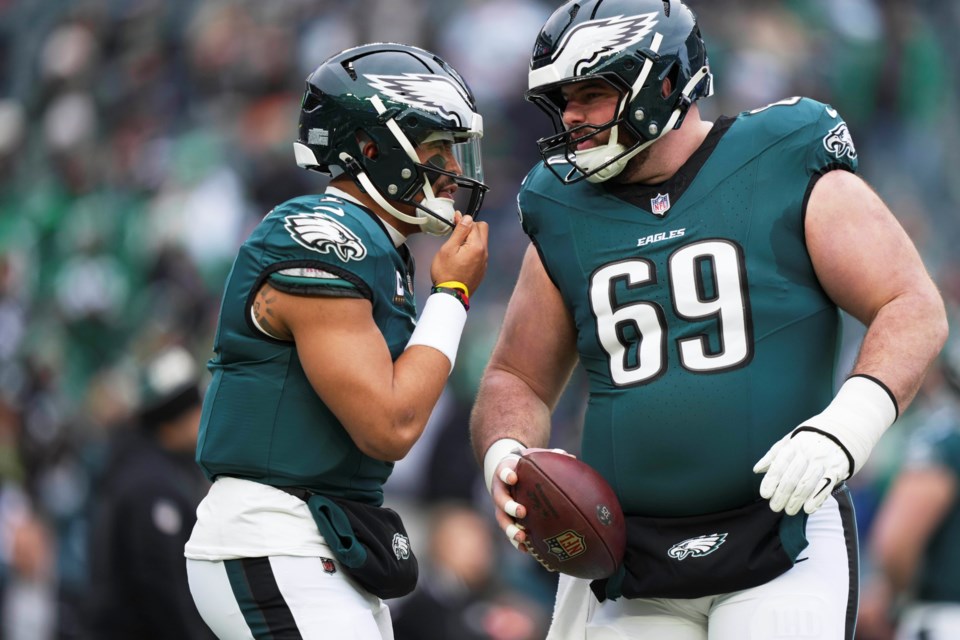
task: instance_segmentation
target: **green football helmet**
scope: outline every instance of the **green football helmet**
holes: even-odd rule
[[[385,210],[401,220],[418,226],[426,233],[443,236],[452,230],[455,209],[475,217],[488,188],[483,182],[480,146],[483,123],[468,85],[454,69],[434,54],[406,44],[376,43],[348,49],[325,60],[307,79],[300,112],[298,140],[294,144],[297,165],[335,177],[346,173]],[[438,163],[422,163],[416,152],[417,145],[433,140],[449,141],[462,174],[455,173]],[[456,185],[456,200],[435,195],[433,186],[438,180]],[[361,153],[363,141],[372,141],[378,150],[374,158]],[[415,216],[401,212],[391,202],[415,206]]]
[[[526,98],[544,110],[552,119],[556,133],[537,141],[546,165],[566,184],[579,181],[602,182],[619,174],[631,158],[668,132],[680,126],[689,107],[698,99],[712,94],[712,80],[705,47],[694,13],[679,0],[570,0],[554,12],[539,33],[532,55]],[[607,123],[588,123],[566,130],[562,120],[565,103],[561,89],[565,85],[585,80],[601,80],[613,86],[621,96],[614,117]],[[608,143],[577,152],[573,140],[580,142],[607,130],[611,131]],[[665,78],[670,78],[672,90],[668,96],[662,96],[661,85]],[[556,167],[558,160],[567,162],[572,168],[562,176]]]

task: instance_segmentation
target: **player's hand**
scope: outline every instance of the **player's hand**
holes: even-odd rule
[[[431,265],[431,278],[434,283],[453,281],[461,282],[467,286],[471,296],[476,290],[486,273],[488,256],[488,226],[486,222],[475,221],[471,216],[461,216],[457,214],[455,228],[436,254]]]
[[[809,515],[819,508],[837,485],[850,475],[849,459],[843,449],[830,439],[814,431],[794,431],[775,443],[772,447],[756,464],[752,470],[756,473],[765,473],[759,491],[762,498],[769,499],[771,509],[776,512],[783,510],[789,515],[797,514],[802,507]]]
[[[509,488],[517,483],[517,475],[515,471],[519,456],[515,454],[511,454],[504,457],[497,466],[491,483],[491,493],[496,507],[495,514],[497,523],[515,548],[525,551],[527,550],[523,544],[526,540],[526,535],[522,525],[515,520],[526,517],[526,507],[514,501]]]
[[[496,507],[496,517],[498,524],[515,548],[525,552],[526,533],[522,524],[516,521],[526,516],[526,507],[514,500],[510,489],[518,480],[515,468],[520,456],[516,454],[511,454],[504,457],[497,467],[492,480],[491,491]],[[527,448],[520,451],[520,455],[527,453],[548,450],[543,448]],[[562,449],[549,449],[552,451],[572,457],[576,457]]]

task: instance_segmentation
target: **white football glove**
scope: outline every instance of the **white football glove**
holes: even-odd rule
[[[783,511],[792,516],[802,508],[809,514],[817,510],[838,484],[860,470],[883,433],[896,419],[899,412],[894,396],[880,381],[858,373],[844,383],[831,403],[819,414],[810,418],[773,445],[754,467],[754,473],[766,473],[760,487],[760,495],[769,500],[772,511]]]
[[[777,442],[757,463],[752,470],[756,473],[766,472],[760,487],[760,495],[770,501],[770,508],[776,512],[783,510],[789,515],[797,514],[802,506],[808,515],[819,509],[836,486],[851,474],[850,460],[844,450],[828,437],[813,431],[794,431]]]

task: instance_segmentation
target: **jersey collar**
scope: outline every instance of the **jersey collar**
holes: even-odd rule
[[[362,207],[366,208],[368,207],[351,195],[340,189],[329,185],[325,190],[325,193],[348,201]],[[385,227],[395,247],[399,247],[405,243],[406,237],[391,225],[385,223],[381,226]]]

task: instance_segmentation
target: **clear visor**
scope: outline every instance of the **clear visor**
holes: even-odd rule
[[[484,182],[484,177],[482,165],[480,137],[470,137],[465,139],[456,140],[453,146],[453,151],[454,157],[461,169],[463,177],[479,182]]]
[[[425,144],[437,141],[451,142],[452,157],[460,168],[462,177],[479,182],[483,182],[483,174],[481,152],[480,136],[472,133],[466,134],[457,134],[447,131],[435,131],[428,134],[419,144]]]
[[[421,145],[438,141],[451,142],[448,148],[456,167],[448,160],[441,166],[437,163],[428,162],[420,165],[423,169],[432,189],[434,197],[452,199],[456,210],[466,214],[475,215],[486,189],[483,183],[480,136],[472,134],[457,134],[447,131],[435,131],[426,136],[420,143]]]

